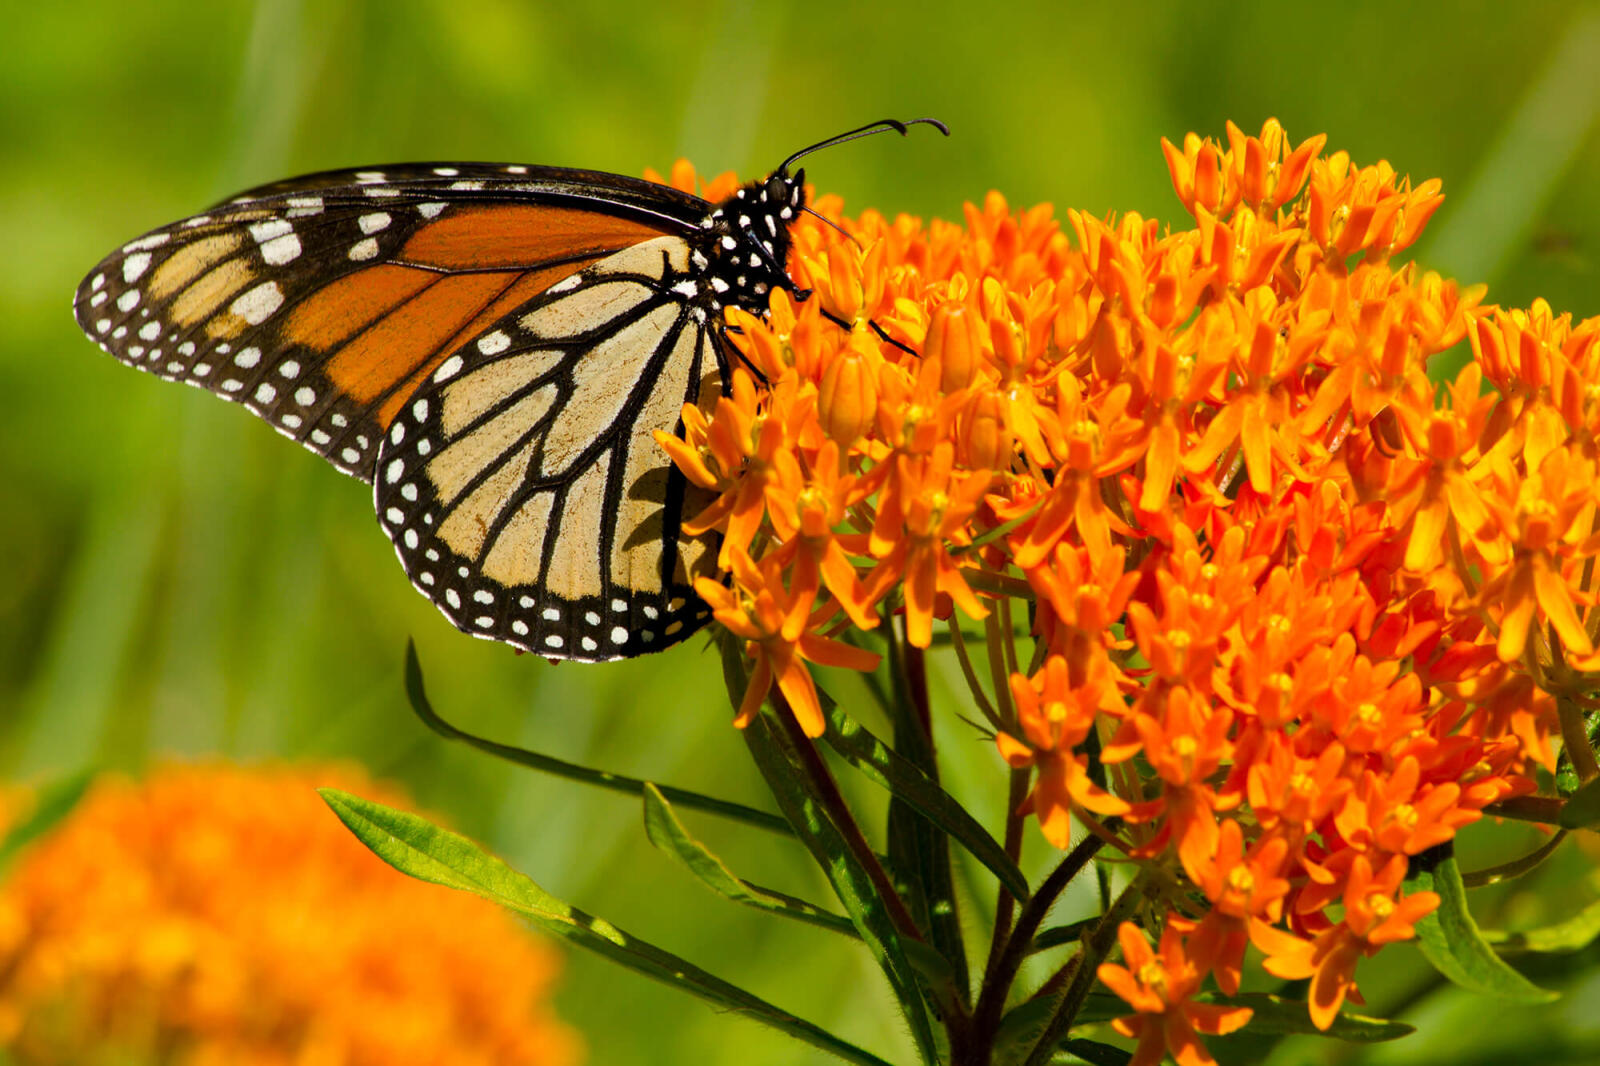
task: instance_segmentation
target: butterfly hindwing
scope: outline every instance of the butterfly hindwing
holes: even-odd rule
[[[377,512],[413,582],[463,631],[549,655],[586,660],[617,659],[677,643],[709,619],[708,607],[693,593],[692,579],[711,570],[715,540],[682,536],[679,526],[703,505],[652,437],[656,430],[677,432],[684,403],[708,403],[722,390],[719,342],[695,300],[688,241],[663,236],[610,256],[555,285],[502,317],[445,358],[398,411],[382,442],[374,483]]]
[[[707,205],[675,190],[620,176],[529,166],[455,163],[336,171],[266,186],[127,243],[92,271],[77,291],[74,312],[84,332],[120,361],[170,380],[184,381],[236,402],[348,473],[370,481],[379,440],[408,397],[450,352],[553,284],[633,244],[692,229]]]

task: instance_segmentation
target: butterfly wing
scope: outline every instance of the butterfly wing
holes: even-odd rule
[[[681,640],[707,621],[710,611],[691,588],[694,577],[710,572],[717,549],[713,537],[684,537],[679,526],[703,505],[652,438],[655,430],[678,431],[682,406],[719,395],[722,377],[719,341],[695,299],[688,241],[671,235],[639,244],[593,264],[506,314],[443,360],[400,408],[383,439],[374,483],[378,514],[414,584],[462,630],[550,656],[598,661],[658,650]]]
[[[513,165],[452,163],[335,171],[264,186],[122,246],[87,276],[76,295],[74,312],[85,333],[118,360],[167,379],[187,382],[239,403],[346,472],[370,482],[379,441],[409,397],[450,352],[572,273],[641,242],[690,231],[705,216],[705,201],[659,185],[597,172]]]

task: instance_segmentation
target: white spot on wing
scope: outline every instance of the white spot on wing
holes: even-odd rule
[[[163,232],[149,235],[126,244],[121,250],[126,253],[149,250],[165,244],[170,240],[170,234]]]
[[[151,261],[151,255],[147,252],[140,252],[127,257],[123,264],[123,277],[125,282],[131,283],[137,280],[147,269]],[[103,275],[97,275],[97,280],[103,284]]]
[[[289,233],[261,244],[260,249],[264,261],[270,265],[282,265],[292,261],[301,254],[302,248],[298,235]]]
[[[436,383],[441,383],[450,379],[457,375],[463,367],[463,359],[458,355],[454,355],[449,358],[435,371],[433,379]]]
[[[242,318],[251,325],[257,325],[264,321],[282,305],[284,298],[282,290],[276,281],[268,281],[252,288],[234,300],[230,307],[232,313]]]

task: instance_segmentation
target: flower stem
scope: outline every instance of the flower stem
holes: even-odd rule
[[[1097,970],[1116,943],[1118,926],[1133,914],[1144,895],[1141,879],[1136,877],[1123,891],[1084,941],[1081,951],[1069,964],[1071,973],[1061,1000],[1048,1025],[1023,1066],[1043,1066],[1050,1061],[1062,1037],[1069,1031],[1097,978]]]
[[[1028,768],[1014,769],[1010,772],[1004,840],[1005,853],[1015,863],[1020,859],[1024,822],[1018,811],[1027,794],[1031,773]],[[989,952],[985,967],[984,984],[988,984],[998,964],[1011,931],[1015,901],[1002,885],[997,894],[996,911]]]
[[[1557,704],[1561,731],[1566,752],[1581,782],[1587,782],[1600,775],[1600,765],[1590,744],[1582,709],[1575,700],[1568,697],[1558,697]]]
[[[1516,797],[1490,804],[1483,809],[1484,815],[1543,824],[1557,825],[1565,802],[1558,797],[1530,795]]]
[[[1099,837],[1091,835],[1083,838],[1045,879],[1023,907],[992,972],[987,973],[973,1017],[974,1044],[978,1047],[988,1047],[997,1031],[1010,988],[1040,926],[1056,900],[1073,878],[1085,868],[1104,843]]]
[[[900,935],[918,940],[924,939],[905,904],[861,830],[811,738],[806,735],[780,692],[775,688],[768,696],[777,712],[773,717],[785,732],[789,743],[796,752],[805,771],[810,792],[838,829],[851,853],[871,880],[884,902],[896,930]]]

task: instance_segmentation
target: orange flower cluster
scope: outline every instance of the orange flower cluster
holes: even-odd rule
[[[1119,814],[1124,852],[1173,875],[1159,966],[1192,975],[1151,999],[1117,966],[1103,974],[1140,1014],[1170,1014],[1207,974],[1233,993],[1247,942],[1257,943],[1272,974],[1312,978],[1312,1018],[1326,1028],[1353,987],[1354,965],[1438,905],[1432,894],[1402,895],[1406,858],[1447,840],[1492,802],[1532,791],[1534,766],[1552,766],[1559,703],[1588,688],[1600,661],[1594,577],[1600,495],[1600,321],[1481,306],[1483,292],[1396,261],[1442,202],[1437,180],[1414,185],[1385,163],[1361,167],[1315,138],[1294,146],[1274,120],[1257,135],[1163,144],[1174,187],[1193,224],[1168,228],[1134,214],[1104,220],[1069,210],[1064,230],[1047,204],[1016,213],[994,192],[960,224],[867,214],[839,222],[854,240],[811,222],[797,227],[792,272],[815,296],[802,304],[775,293],[769,320],[735,316],[743,364],[713,411],[685,410],[685,438],[660,441],[687,476],[718,497],[692,528],[720,530],[727,583],[697,586],[757,661],[743,721],[776,681],[808,734],[825,728],[806,661],[871,668],[877,659],[837,639],[899,610],[909,643],[926,648],[942,618],[960,654],[959,612],[983,626],[1023,668],[973,692],[1007,763],[1036,771],[1027,806],[1053,845],[1068,844],[1069,814],[1106,833],[1097,816]],[[1441,395],[1426,373],[1431,357],[1464,343],[1475,357]],[[1091,739],[1109,773],[1103,787],[1088,772]],[[1188,1038],[1173,1048],[1183,1063],[1210,1061]],[[1154,1062],[1167,1044],[1146,1038],[1138,1062]]]
[[[496,907],[482,900],[404,877],[367,851],[328,810],[313,788],[332,784],[395,801],[348,768],[248,771],[220,766],[167,769],[143,784],[101,780],[55,833],[34,845],[0,888],[0,1056],[19,1065],[165,1062],[179,1066],[391,1066],[398,1064],[568,1064],[579,1060],[579,1041],[550,1014],[546,1000],[560,960]]]

